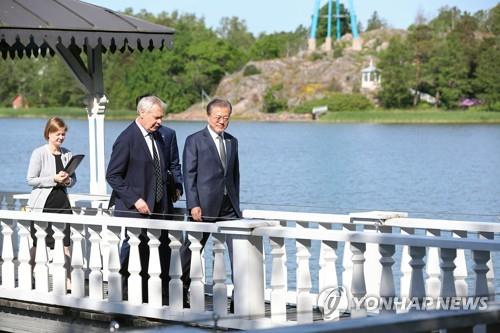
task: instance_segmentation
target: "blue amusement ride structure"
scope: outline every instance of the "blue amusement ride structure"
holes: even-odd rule
[[[327,51],[331,50],[332,38],[332,18],[336,18],[336,40],[341,39],[341,19],[346,17],[340,14],[340,0],[336,0],[336,11],[334,16],[332,12],[332,0],[328,0],[328,17],[327,35],[323,46],[323,50]],[[309,39],[309,51],[316,51],[316,40],[317,30],[320,13],[321,0],[315,0]],[[348,0],[349,8],[353,41],[353,48],[358,50],[361,49],[361,43],[357,27],[357,19],[354,7],[353,0]]]

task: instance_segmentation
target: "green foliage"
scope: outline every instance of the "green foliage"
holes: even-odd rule
[[[380,17],[377,11],[374,11],[371,16],[368,20],[367,22],[367,26],[365,31],[369,31],[386,27],[387,25],[386,21]]]
[[[367,110],[374,107],[373,106],[366,96],[359,94],[347,94],[335,93],[330,95],[323,98],[318,99],[305,102],[300,105],[293,110],[293,112],[298,113],[310,113],[314,107],[324,106],[328,106],[328,111],[338,112],[339,111],[360,111]]]
[[[327,34],[328,22],[328,4],[325,4],[320,10],[320,14],[318,22],[316,39],[317,41],[317,45],[321,45],[325,40]],[[343,3],[341,3],[340,6],[341,24],[340,28],[341,32],[340,35],[342,36],[347,33],[351,33],[350,17],[350,13]],[[331,37],[335,41],[337,28],[336,23],[335,13],[336,9],[336,1],[332,1],[332,24]]]
[[[303,48],[307,39],[307,29],[300,25],[294,32],[282,32],[270,34],[262,34],[255,42],[249,50],[251,60],[258,60],[273,59],[283,57],[287,57],[297,53],[302,48]]]
[[[488,39],[483,42],[485,50],[482,52],[478,62],[476,85],[482,88],[478,96],[484,101],[489,110],[500,111],[500,81],[499,77],[500,69],[500,37]]]
[[[273,86],[267,90],[264,99],[264,103],[263,108],[265,113],[273,113],[285,110],[288,108],[286,100],[280,99],[278,96],[279,92],[284,88],[282,84]]]
[[[250,76],[260,74],[261,72],[255,65],[251,64],[250,64],[245,67],[243,72],[243,76]]]
[[[391,41],[388,48],[381,54],[380,59],[379,68],[382,74],[382,88],[378,95],[378,97],[386,108],[401,108],[408,107],[412,102],[410,91],[411,86],[410,81],[412,76],[411,61],[411,55],[403,40],[399,37],[395,37]]]

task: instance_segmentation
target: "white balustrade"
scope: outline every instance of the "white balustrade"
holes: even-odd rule
[[[224,258],[225,244],[225,235],[220,233],[212,234],[213,244],[214,258],[213,281],[213,303],[214,311],[217,315],[222,317],[227,315],[227,291],[226,280],[227,276],[225,262]]]
[[[170,268],[169,275],[170,273],[169,292],[169,305],[172,310],[182,310],[183,306],[183,284],[181,280],[182,272],[181,259],[180,254],[180,250],[182,243],[182,231],[178,231],[170,230],[169,233],[171,253],[170,264]]]
[[[204,233],[196,232],[191,232],[187,235],[190,242],[189,249],[191,250],[191,254],[190,277],[191,281],[190,286],[190,306],[191,310],[199,312],[205,311],[205,296],[204,294],[205,288],[203,280],[203,265],[202,261],[201,252],[202,247],[201,242]]]
[[[149,277],[148,282],[148,303],[153,306],[157,307],[161,307],[163,303],[162,296],[162,280],[160,276],[162,272],[161,271],[160,256],[159,254],[160,240],[159,240],[161,232],[158,230],[148,230],[147,235],[149,239],[148,245],[150,253],[149,257],[148,270]]]
[[[63,243],[64,234],[57,225],[53,223],[52,228],[54,232],[53,236],[54,238],[53,263],[52,261],[53,269],[52,268],[53,275],[52,279],[53,281],[53,292],[58,295],[65,295],[67,292],[67,280],[68,274],[65,266],[65,262],[66,264]]]
[[[375,226],[370,220],[348,221],[342,216],[323,214],[285,215],[274,214],[277,220],[232,221],[211,223],[164,221],[160,224],[153,220],[81,215],[71,215],[24,212],[0,211],[2,241],[2,284],[0,288],[0,298],[15,299],[99,311],[119,313],[171,320],[207,321],[214,313],[220,316],[219,326],[244,329],[288,325],[287,310],[296,312],[297,323],[311,323],[316,310],[311,286],[317,283],[319,290],[338,285],[336,267],[337,249],[344,247],[344,253],[339,264],[344,266],[343,284],[349,286],[350,294],[360,301],[369,294],[373,279],[379,287],[376,292],[385,300],[404,295],[421,299],[433,292],[429,286],[439,284],[439,297],[463,296],[467,272],[464,257],[460,255],[471,250],[475,275],[475,295],[491,297],[492,287],[491,263],[492,253],[500,251],[500,244],[493,239],[500,230],[498,226],[481,224],[482,231],[474,230],[481,237],[467,237],[467,231],[457,223],[446,224],[444,228],[434,229],[424,220],[397,218],[384,220]],[[159,238],[161,230],[168,230],[171,250],[170,264],[169,307],[162,304],[161,268],[159,254]],[[202,232],[211,233],[213,238],[214,269],[212,274],[213,296],[205,295],[200,251]],[[180,252],[183,232],[189,238],[192,255],[191,266],[190,309],[182,310],[183,289]],[[129,262],[128,301],[122,301],[122,277],[120,273],[119,229],[128,228],[130,249]],[[142,303],[142,283],[139,250],[139,227],[148,229],[150,256],[148,268],[148,303]],[[264,253],[262,243],[264,238],[269,238],[271,264],[270,316],[265,317],[263,265]],[[64,267],[64,254],[62,225],[67,222],[71,225],[72,254],[71,295],[66,295],[66,271]],[[228,313],[227,267],[225,257],[225,239],[233,239],[234,316]],[[286,242],[296,244],[296,290],[287,297]],[[38,243],[34,266],[35,290],[32,290],[32,276],[30,261],[30,236],[27,221],[34,221]],[[55,246],[53,252],[50,272],[53,282],[52,293],[49,284],[49,259],[45,242],[47,221],[53,223]],[[313,240],[321,242],[317,281],[312,281],[310,268],[311,244]],[[394,282],[399,276],[393,269],[401,247],[401,290],[397,293]],[[104,256],[108,257],[109,267],[107,295],[103,291]],[[358,301],[360,309],[351,309],[351,317],[366,316],[367,304]],[[415,228],[440,230],[431,236],[415,235]],[[438,250],[438,271],[430,267],[433,261],[430,257],[433,248]],[[391,228],[408,220],[408,225],[399,233],[392,233]],[[15,261],[13,238],[19,239],[18,265]],[[205,310],[205,297],[212,297],[213,310]],[[454,238],[439,235],[447,228],[453,228]],[[297,222],[295,227],[280,224],[284,219]],[[88,257],[88,296],[85,291],[86,277],[86,261]],[[357,224],[365,225],[365,232],[355,232]],[[108,254],[102,250],[105,237],[109,246]],[[309,221],[318,222],[319,228],[310,228]],[[430,278],[424,281],[424,267]],[[100,229],[107,230],[107,235],[98,234]],[[87,229],[89,246],[84,243]],[[376,263],[368,263],[375,257],[379,258]],[[13,228],[13,221],[17,221],[18,228]],[[369,252],[376,248],[377,256]]]
[[[435,299],[439,298],[441,287],[441,283],[440,276],[441,278],[440,259],[439,248],[436,247],[432,247],[427,250],[427,254],[426,267],[427,278],[425,282],[426,291],[426,295]],[[432,229],[428,229],[426,232],[428,236],[434,237],[435,236],[440,236],[440,230]]]
[[[2,249],[2,257],[3,261],[1,265],[2,271],[2,286],[9,288],[15,288],[15,282],[14,261],[13,244],[12,237],[13,231],[11,227],[5,223],[1,222],[3,240]]]
[[[89,296],[91,299],[102,300],[103,298],[103,275],[102,271],[103,267],[102,262],[102,256],[100,248],[101,238],[98,232],[92,228],[87,228],[90,235],[89,242],[90,240],[89,270],[90,268],[89,281]]]
[[[494,300],[495,298],[495,288],[494,283],[495,279],[494,272],[493,259],[493,255],[490,255],[490,257],[487,263],[488,269],[488,271],[486,277],[487,281],[490,300]],[[494,233],[492,232],[480,232],[479,234],[479,238],[493,240],[494,238]]]
[[[79,224],[78,227],[71,227],[71,238],[72,244],[71,265],[72,268],[71,273],[71,283],[72,287],[71,291],[71,295],[77,297],[85,297],[85,282],[84,261],[84,257],[82,239],[83,241],[84,237],[82,233],[83,229]]]

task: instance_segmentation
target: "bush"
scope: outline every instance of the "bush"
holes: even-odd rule
[[[282,99],[277,98],[276,95],[278,92],[282,90],[283,86],[281,85],[276,85],[267,90],[265,95],[264,98],[264,104],[263,106],[264,112],[269,113],[274,113],[280,111],[286,110],[288,106],[286,101]]]
[[[314,107],[322,106],[326,105],[328,107],[328,111],[356,111],[365,110],[369,109],[373,107],[372,103],[364,95],[358,94],[345,94],[335,93],[320,99],[305,102],[294,109],[294,112],[299,113],[310,113]]]
[[[243,72],[243,76],[250,76],[254,75],[261,74],[261,72],[255,65],[251,64],[245,67]]]

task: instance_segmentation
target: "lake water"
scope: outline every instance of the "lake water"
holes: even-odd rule
[[[410,216],[491,221],[497,221],[500,213],[500,125],[393,125],[233,122],[227,130],[239,139],[241,179],[241,199],[243,208],[273,209],[341,213],[365,210],[393,210],[409,212]],[[31,150],[45,142],[42,135],[45,119],[0,119],[0,136],[3,147],[0,153],[0,191],[30,192],[25,180]],[[88,154],[88,126],[86,120],[68,120],[69,131],[64,145],[75,153]],[[107,162],[115,138],[128,125],[129,121],[105,121],[105,149]],[[174,122],[169,125],[176,130],[181,153],[186,136],[202,128],[206,124],[199,122]],[[72,190],[73,193],[89,193],[88,155],[77,171],[78,182]]]
[[[316,212],[343,213],[368,210],[408,211],[410,217],[417,217],[500,222],[500,125],[393,125],[233,122],[227,130],[239,139],[242,208]],[[45,119],[0,119],[0,136],[3,148],[0,152],[0,191],[30,192],[25,180],[31,151],[45,142],[42,135]],[[88,121],[68,119],[69,131],[64,146],[76,153],[88,154]],[[105,150],[107,163],[115,137],[130,123],[127,121],[105,121]],[[187,135],[205,127],[202,122],[175,122],[167,124],[176,130],[181,153]],[[78,182],[71,191],[75,193],[89,193],[88,156],[78,170]],[[289,289],[295,286],[294,242],[287,240]],[[311,271],[313,281],[313,291],[317,291],[319,242],[312,242]],[[497,291],[500,286],[500,258],[495,258]],[[399,284],[399,250],[394,268],[397,288]],[[467,260],[470,275],[472,264],[469,254]],[[211,266],[208,258],[207,275],[210,276]],[[343,250],[342,244],[337,254],[341,258]],[[270,272],[269,268],[266,273],[269,282]],[[469,280],[470,288],[474,284]]]

